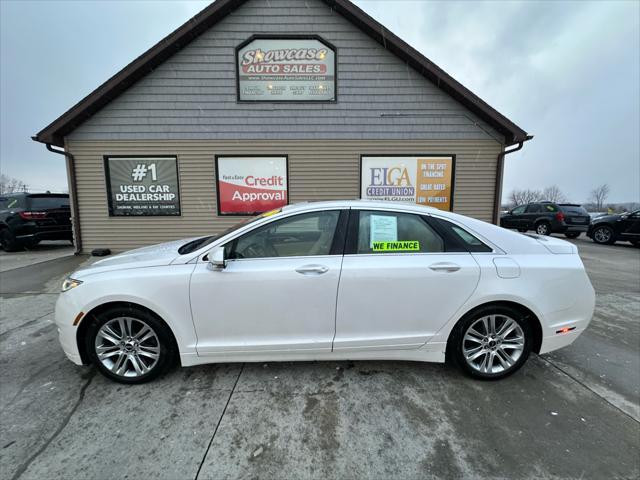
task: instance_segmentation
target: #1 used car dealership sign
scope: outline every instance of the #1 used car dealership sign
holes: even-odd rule
[[[218,213],[222,215],[250,215],[269,211],[287,205],[288,199],[287,156],[257,157],[243,157],[221,156],[216,158]]]
[[[254,37],[238,47],[237,58],[238,100],[243,101],[335,101],[336,59],[333,47],[316,37],[294,37],[287,38]]]

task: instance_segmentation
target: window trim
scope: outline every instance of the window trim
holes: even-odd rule
[[[242,237],[251,233],[255,230],[276,222],[298,216],[303,215],[335,211],[339,213],[329,254],[325,255],[299,255],[289,256],[267,257],[245,258],[239,259],[233,258],[225,259],[229,262],[260,260],[275,260],[305,258],[316,258],[332,256],[342,256],[344,253],[344,245],[346,238],[339,238],[342,236],[346,237],[346,225],[348,221],[348,209],[338,207],[338,208],[321,209],[301,212],[295,212],[289,215],[275,218],[270,221],[261,223],[248,230],[237,233],[233,232],[234,236],[222,242],[217,243],[200,257],[202,261],[213,248],[224,248],[228,245],[236,242]]]

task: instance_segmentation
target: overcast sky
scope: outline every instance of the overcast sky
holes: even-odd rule
[[[357,0],[358,5],[536,138],[521,151],[506,157],[504,197],[514,188],[540,188],[556,183],[572,201],[586,201],[592,187],[605,182],[611,186],[610,202],[640,201],[640,1],[520,1],[462,2],[449,1]],[[0,172],[22,179],[33,190],[66,190],[66,178],[63,157],[47,152],[44,145],[33,142],[29,138],[136,57],[210,3],[199,1],[49,1],[0,0],[0,111]]]

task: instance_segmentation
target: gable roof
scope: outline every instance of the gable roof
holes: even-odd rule
[[[32,138],[36,141],[64,147],[64,137],[70,133],[115,98],[170,57],[246,2],[248,0],[217,0],[130,63]],[[527,133],[480,98],[415,49],[405,42],[348,0],[321,0],[326,4],[380,44],[387,50],[394,54],[484,121],[505,136],[507,146],[530,139]]]

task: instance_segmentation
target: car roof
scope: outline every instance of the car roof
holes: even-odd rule
[[[427,206],[397,202],[387,201],[363,200],[335,200],[331,201],[324,201],[302,202],[288,205],[282,208],[282,213],[290,213],[324,209],[349,208],[355,208],[360,209],[367,208],[393,210],[406,211],[425,214],[436,212],[444,212],[436,208]]]

